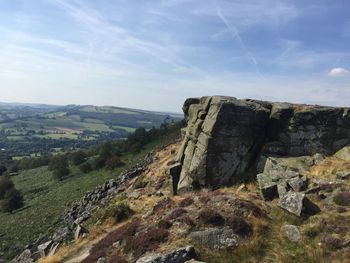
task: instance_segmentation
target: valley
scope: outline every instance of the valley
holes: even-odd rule
[[[181,114],[161,113],[139,110],[105,106],[101,107],[95,106],[79,106],[73,105],[63,106],[20,104],[0,104],[0,110],[1,114],[0,123],[0,160],[6,161],[9,158],[21,158],[25,156],[38,156],[50,153],[59,152],[76,148],[85,148],[106,141],[126,138],[129,133],[140,127],[147,129],[154,127],[158,127],[162,124],[180,120],[182,119]]]

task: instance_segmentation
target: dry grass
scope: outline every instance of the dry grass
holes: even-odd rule
[[[309,178],[321,179],[328,180],[332,180],[336,179],[336,172],[341,171],[346,171],[350,170],[350,162],[347,162],[341,159],[334,157],[328,157],[318,164],[313,166],[306,175]]]

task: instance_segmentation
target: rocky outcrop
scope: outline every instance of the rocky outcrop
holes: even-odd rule
[[[217,188],[229,184],[241,182],[243,177],[254,176],[263,167],[267,157],[272,156],[292,156],[313,155],[317,153],[326,154],[332,154],[344,146],[350,145],[350,110],[346,108],[339,108],[283,103],[277,103],[249,100],[241,100],[231,97],[214,96],[186,100],[183,107],[187,123],[187,127],[183,142],[177,157],[178,164],[172,174],[173,178],[179,177],[179,181],[174,190],[181,192],[198,187],[208,187]],[[173,173],[179,170],[178,175]]]

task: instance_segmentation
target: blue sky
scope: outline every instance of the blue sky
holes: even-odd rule
[[[111,105],[180,112],[183,101],[188,97],[219,94],[245,98],[350,106],[350,0],[310,0],[306,1],[260,0],[96,0],[0,0],[0,101],[48,103],[55,104],[82,104]]]

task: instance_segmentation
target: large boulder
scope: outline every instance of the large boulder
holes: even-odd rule
[[[267,156],[294,156],[313,155],[317,153],[326,154],[332,154],[343,147],[350,144],[350,109],[304,105],[298,105],[286,103],[276,103],[248,100],[241,100],[231,97],[214,96],[186,100],[183,108],[187,124],[186,133],[177,157],[178,167],[181,167],[180,178],[177,186],[179,193],[199,187],[208,187],[215,188],[234,183],[241,183],[243,177],[257,175],[258,165],[262,161],[266,161]],[[298,167],[302,170],[310,164],[306,161],[305,166]]]
[[[300,216],[302,212],[305,195],[304,193],[299,193],[291,191],[280,197],[279,202],[279,206],[284,209],[293,214]]]
[[[182,168],[178,188],[180,192],[192,189],[193,187],[206,186],[210,186],[219,187],[234,182],[238,182],[237,176],[246,172],[254,161],[257,153],[261,147],[264,140],[265,126],[267,125],[269,117],[269,110],[257,103],[253,102],[243,101],[228,97],[204,97],[196,104],[192,104],[188,107],[187,116],[187,132],[178,156],[178,161],[182,164]]]
[[[193,232],[189,235],[192,239],[192,240],[201,245],[210,249],[224,249],[228,248],[237,247],[239,244],[240,239],[239,237],[231,228],[227,227],[222,227],[224,228],[210,228],[206,230]]]

